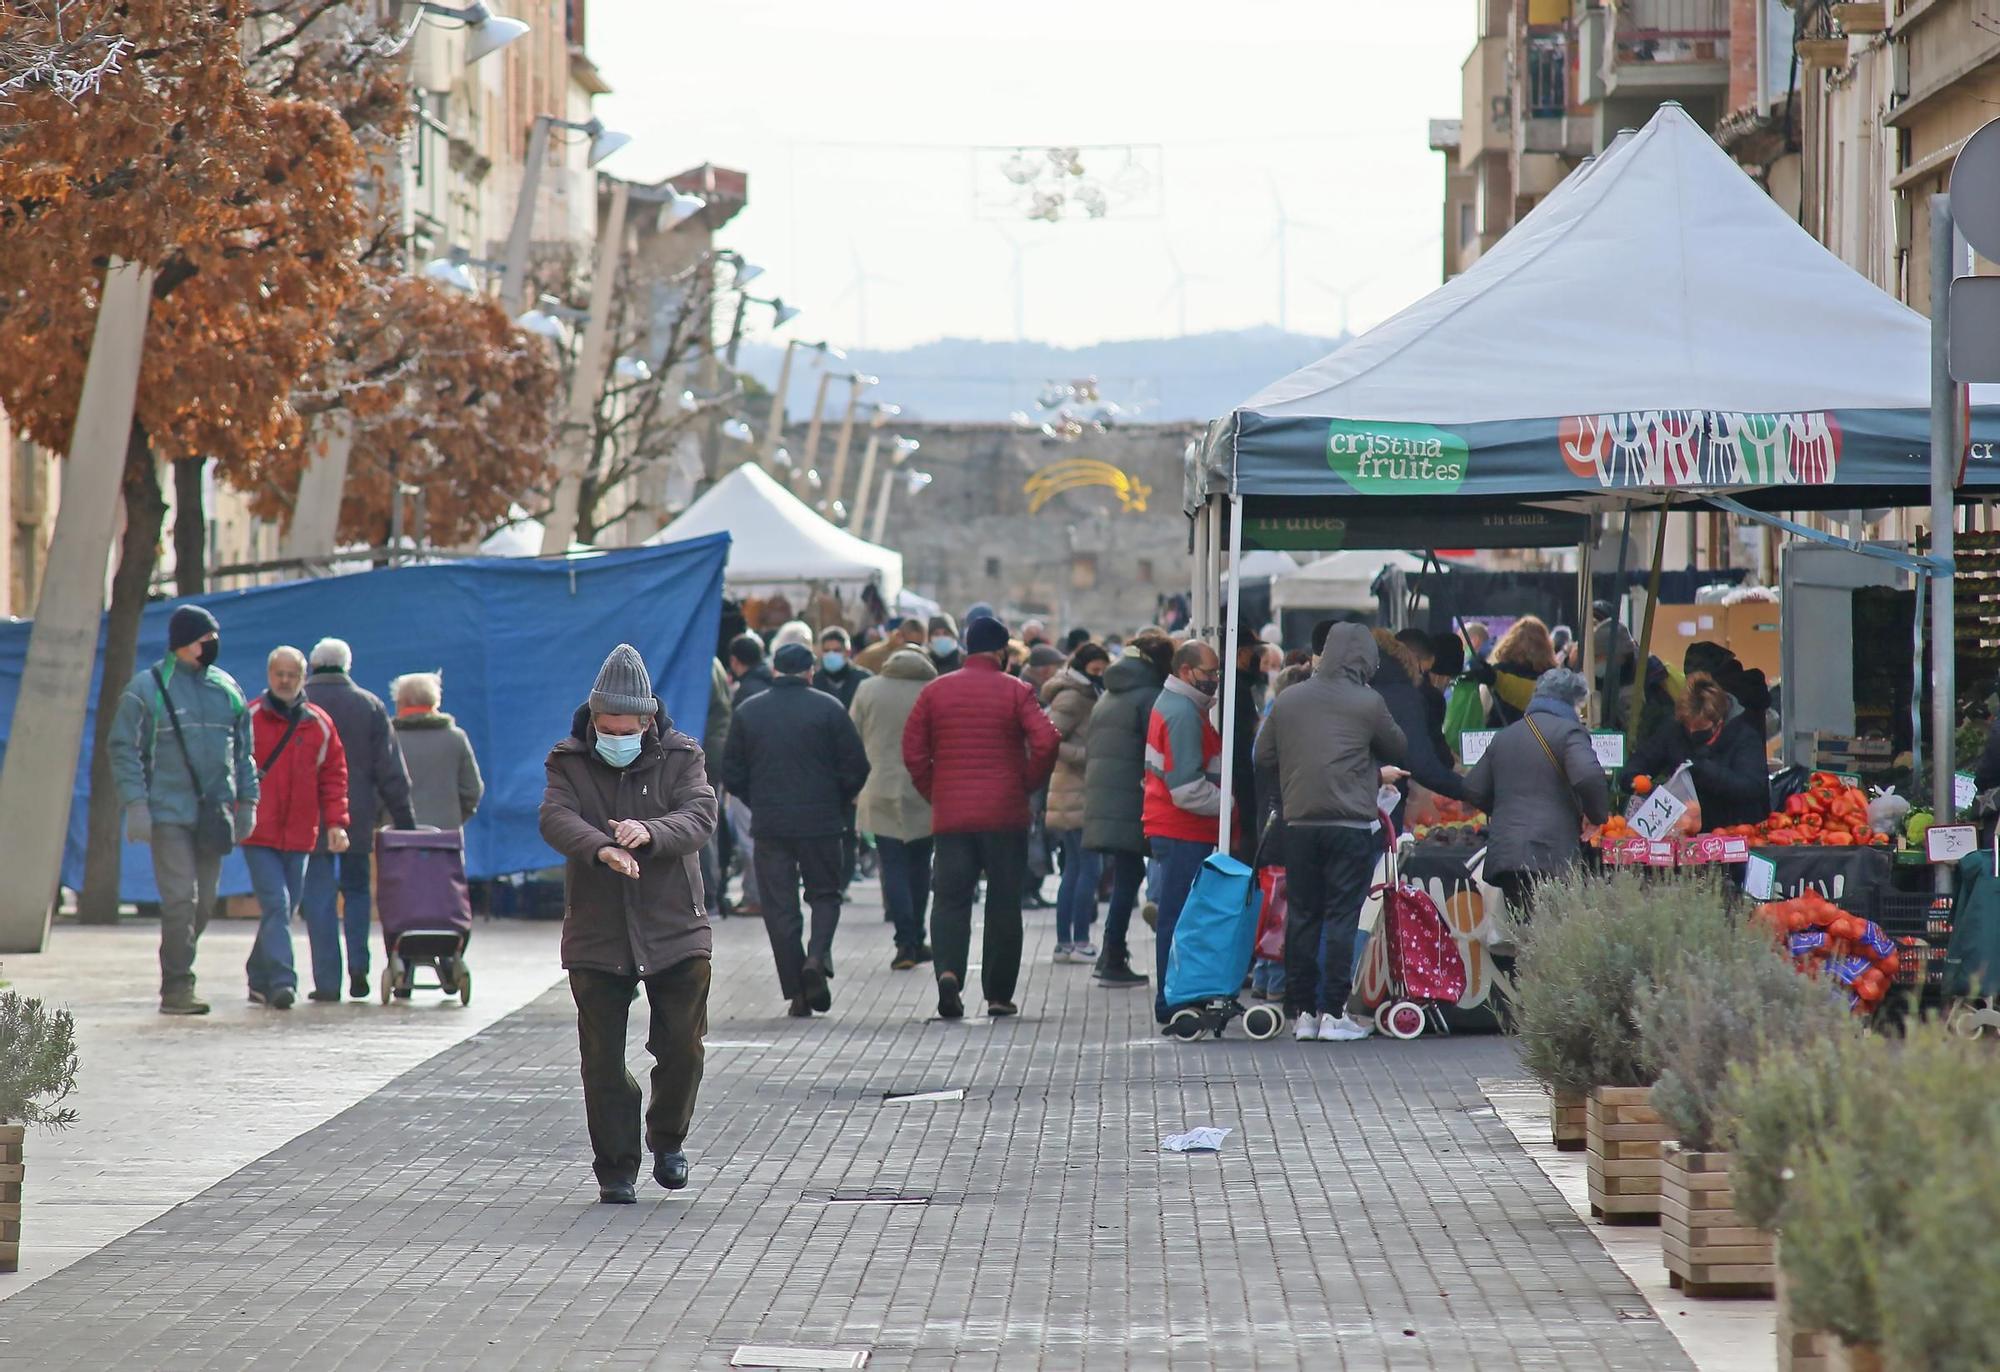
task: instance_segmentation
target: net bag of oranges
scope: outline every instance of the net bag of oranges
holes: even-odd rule
[[[1806,893],[1792,899],[1758,906],[1757,916],[1770,926],[1801,971],[1812,977],[1828,977],[1849,990],[1851,1009],[1864,1014],[1873,1012],[1882,1002],[1895,980],[1900,957],[1896,944],[1874,922],[1846,912],[1816,893]]]

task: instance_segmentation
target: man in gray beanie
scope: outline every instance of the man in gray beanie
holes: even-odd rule
[[[1609,788],[1604,768],[1594,752],[1589,731],[1578,714],[1589,693],[1588,681],[1573,669],[1555,668],[1538,677],[1525,716],[1496,734],[1466,780],[1464,798],[1490,815],[1490,836],[1485,868],[1492,883],[1505,894],[1510,911],[1525,911],[1535,885],[1568,869],[1581,858],[1581,823],[1603,824],[1609,816]]]
[[[857,728],[835,697],[810,687],[816,661],[810,648],[789,642],[772,655],[776,674],[771,688],[742,705],[734,720],[720,769],[726,789],[750,806],[756,880],[782,993],[796,1018],[831,1009],[832,946],[847,879],[842,844],[853,805],[869,775],[869,762]],[[801,883],[811,914],[810,948],[802,946]]]
[[[644,985],[651,1010],[647,1045],[655,1060],[642,1143],[655,1155],[654,1178],[670,1191],[688,1185],[689,1165],[683,1150],[702,1074],[712,937],[695,858],[716,827],[716,805],[700,746],[666,718],[639,653],[622,643],[604,661],[587,701],[574,714],[570,734],[549,751],[539,825],[544,839],[566,859],[562,958],[577,1009],[586,1112],[601,1202],[633,1204],[641,1157],[641,1090],[625,1067],[626,1026],[637,987]]]

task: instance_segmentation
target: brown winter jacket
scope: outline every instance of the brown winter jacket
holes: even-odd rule
[[[703,903],[698,853],[716,828],[716,803],[700,746],[674,729],[663,710],[647,728],[639,757],[621,772],[598,757],[588,706],[576,711],[571,735],[553,747],[546,761],[547,786],[540,811],[540,830],[545,840],[567,859],[561,963],[567,968],[588,968],[641,977],[652,976],[690,958],[712,956],[712,930]],[[641,820],[652,834],[651,842],[633,852],[641,872],[636,880],[621,876],[596,857],[601,848],[616,844],[611,832],[617,819]]]
[[[1041,696],[1044,709],[1062,739],[1048,789],[1046,827],[1052,833],[1083,829],[1085,817],[1085,776],[1086,746],[1093,708],[1099,695],[1087,677],[1067,666],[1044,685]]]

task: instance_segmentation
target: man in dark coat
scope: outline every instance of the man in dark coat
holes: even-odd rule
[[[841,839],[851,828],[852,805],[868,779],[869,765],[861,738],[846,710],[829,694],[809,688],[815,662],[809,648],[794,642],[777,649],[773,687],[737,709],[723,760],[722,777],[731,794],[744,798],[751,808],[758,888],[781,987],[794,1017],[804,1018],[831,1007],[832,946],[847,877]],[[801,880],[811,915],[810,950],[802,944]]]
[[[961,990],[968,967],[972,899],[982,872],[987,883],[981,984],[990,1017],[1013,1015],[1022,943],[1021,899],[1030,821],[1029,796],[1048,782],[1062,741],[1027,685],[1005,673],[1009,632],[998,619],[983,617],[968,621],[963,665],[924,686],[905,726],[902,752],[914,787],[932,806],[934,861],[932,918],[940,1018],[962,1018]]]
[[[745,796],[725,794],[721,823],[728,828],[733,848],[742,853],[741,898],[733,913],[751,917],[761,917],[762,908],[755,875],[755,847],[752,817]],[[763,641],[753,633],[744,632],[731,640],[727,653],[727,670],[733,682],[732,707],[737,709],[770,688],[773,680]],[[727,863],[721,869],[722,882],[726,889]],[[718,763],[723,753],[719,750],[716,754]]]
[[[1171,640],[1161,633],[1140,633],[1103,675],[1105,692],[1092,709],[1086,745],[1083,840],[1086,849],[1108,855],[1113,881],[1095,979],[1107,987],[1128,988],[1148,985],[1148,978],[1131,968],[1128,938],[1130,920],[1144,881],[1147,844],[1142,821],[1146,734],[1155,700],[1165,681],[1174,648]]]
[[[311,649],[305,693],[308,700],[332,718],[347,756],[351,845],[345,852],[333,853],[323,835],[306,868],[301,903],[310,941],[314,1000],[339,997],[343,928],[350,995],[359,1000],[368,998],[372,907],[371,886],[373,836],[380,810],[386,807],[394,828],[416,828],[405,761],[383,701],[352,680],[352,652],[345,641],[326,637]]]
[[[624,1066],[627,1022],[637,986],[644,985],[651,1013],[647,1045],[655,1060],[643,1142],[655,1155],[654,1178],[668,1190],[687,1186],[690,1166],[683,1151],[702,1074],[712,935],[693,858],[714,830],[717,810],[702,751],[693,739],[674,730],[653,694],[649,674],[636,649],[621,643],[604,662],[586,704],[574,715],[572,731],[548,754],[539,832],[566,861],[562,958],[577,1009],[586,1112],[601,1202],[632,1203],[641,1159],[641,1090]]]
[[[812,687],[835,698],[844,710],[850,708],[855,694],[862,682],[874,675],[871,671],[855,664],[852,658],[851,641],[846,629],[838,625],[831,625],[822,631],[820,637],[820,656],[812,675]]]

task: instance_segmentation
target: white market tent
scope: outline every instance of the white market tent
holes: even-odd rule
[[[868,584],[875,585],[885,604],[895,605],[903,583],[903,555],[847,533],[822,517],[754,464],[743,464],[719,481],[646,543],[655,545],[717,532],[732,536],[725,584],[734,592],[753,594],[800,588],[818,588],[855,593]]]
[[[1412,575],[1425,569],[1425,561],[1402,551],[1341,551],[1275,576],[1271,586],[1271,610],[1275,614],[1288,610],[1331,610],[1373,612],[1378,608],[1378,599],[1371,588],[1382,569],[1392,566]]]

